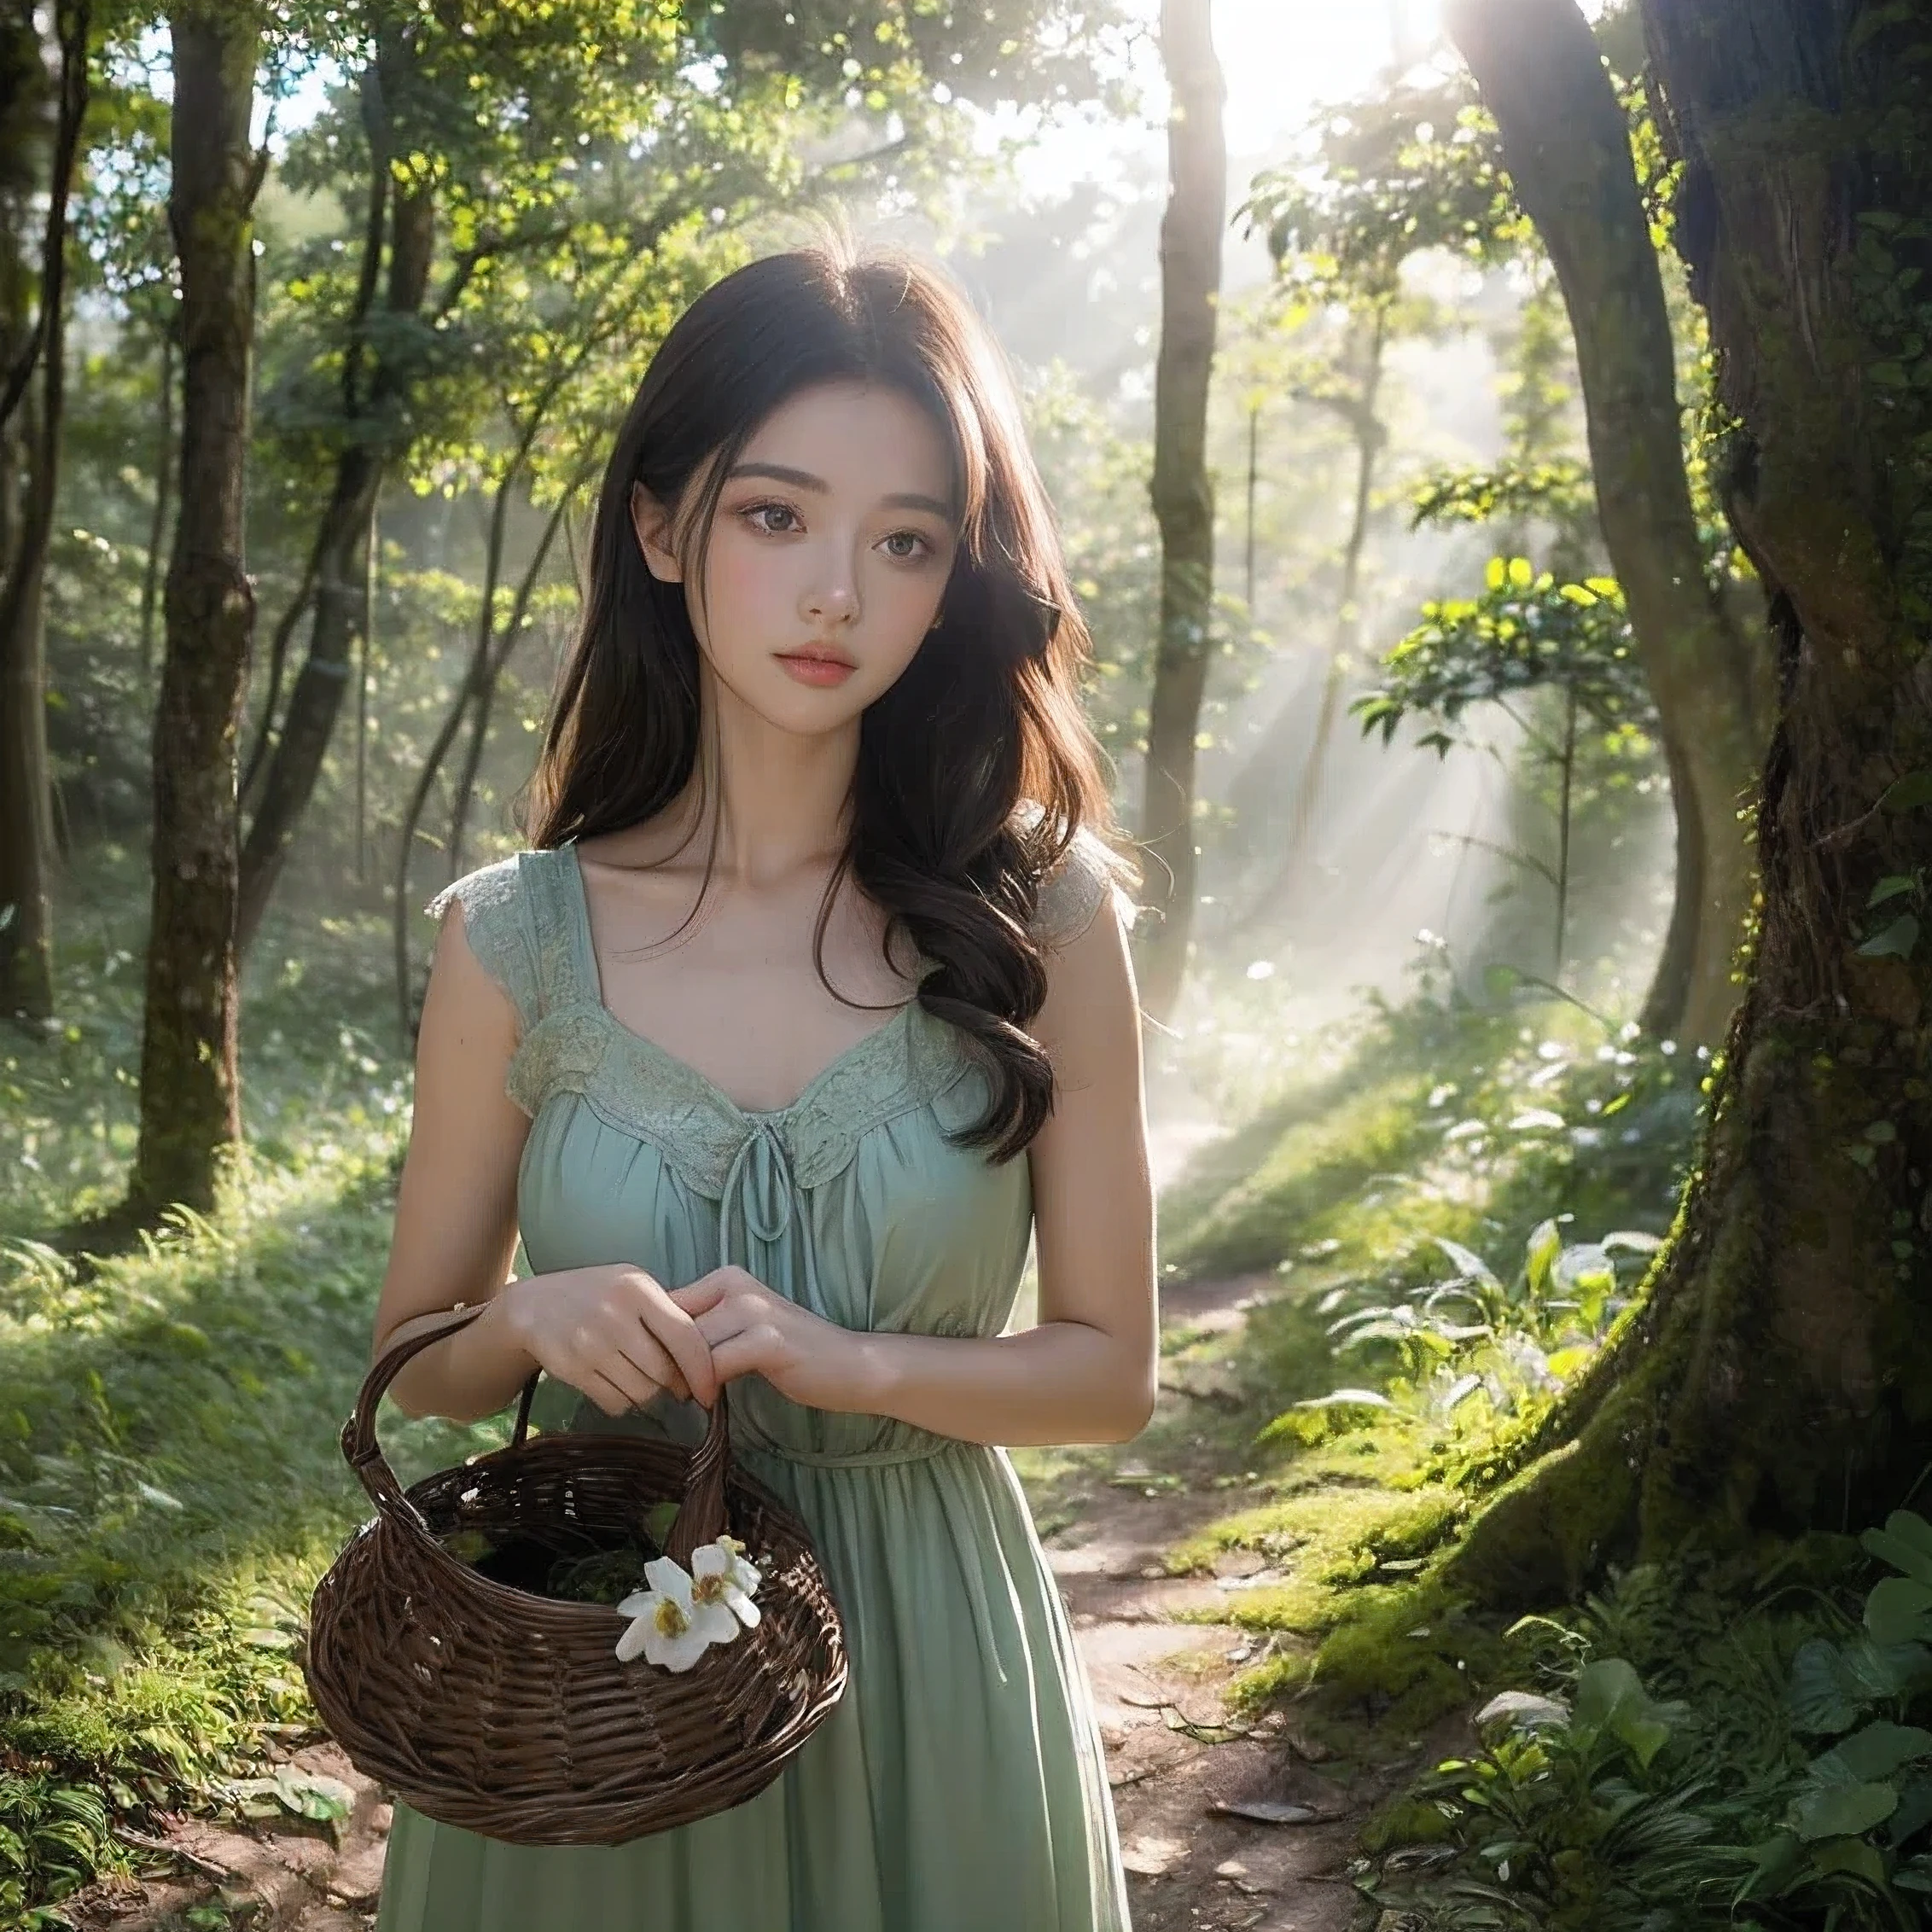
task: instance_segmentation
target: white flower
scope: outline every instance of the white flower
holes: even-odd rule
[[[693,1577],[672,1558],[662,1557],[645,1564],[645,1574],[651,1587],[626,1597],[617,1607],[620,1614],[631,1620],[615,1647],[618,1659],[627,1663],[641,1652],[649,1662],[678,1673],[690,1668],[711,1644],[731,1642],[737,1634],[738,1623],[724,1603],[696,1595]]]
[[[751,1599],[761,1580],[760,1573],[742,1557],[743,1544],[729,1536],[721,1536],[713,1543],[699,1546],[693,1551],[694,1596],[700,1603],[724,1604],[745,1627],[755,1626],[760,1620],[761,1611]]]

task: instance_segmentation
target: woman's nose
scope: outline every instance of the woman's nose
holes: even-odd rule
[[[843,625],[853,621],[858,614],[858,596],[856,585],[850,569],[829,562],[810,582],[800,600],[801,614],[810,621]]]

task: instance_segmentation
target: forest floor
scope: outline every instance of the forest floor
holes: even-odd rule
[[[1170,1378],[1149,1432],[1125,1450],[1027,1461],[1028,1487],[1091,1680],[1108,1760],[1138,1932],[1344,1932],[1359,1902],[1346,1872],[1361,1819],[1428,1751],[1440,1755],[1465,1742],[1459,1718],[1380,1762],[1353,1761],[1298,1729],[1291,1702],[1251,1719],[1234,1714],[1224,1694],[1239,1671],[1278,1638],[1242,1628],[1230,1615],[1243,1591],[1278,1578],[1253,1550],[1228,1549],[1207,1565],[1177,1570],[1175,1550],[1249,1499],[1216,1429],[1196,1429],[1193,1411],[1228,1400],[1212,1373]],[[340,1778],[355,1790],[353,1813],[334,1828],[288,1818],[270,1824],[182,1815],[152,1842],[127,1843],[152,1876],[104,1880],[62,1902],[65,1913],[84,1932],[175,1932],[230,1924],[257,1932],[363,1932],[375,1923],[390,1806],[331,1743],[308,1743],[289,1755],[296,1769]],[[1171,1293],[1163,1312],[1169,1328],[1236,1342],[1249,1309],[1282,1284],[1268,1274],[1200,1283]]]

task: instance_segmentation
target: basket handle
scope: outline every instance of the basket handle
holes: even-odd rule
[[[401,1512],[427,1533],[428,1525],[408,1500],[376,1438],[375,1422],[381,1399],[404,1365],[429,1346],[468,1325],[483,1313],[486,1302],[439,1312],[415,1333],[393,1341],[369,1370],[340,1435],[343,1453],[380,1512]],[[729,1455],[728,1400],[722,1384],[709,1411],[706,1434],[688,1461],[684,1496],[666,1551],[687,1568],[696,1546],[714,1540],[724,1530],[724,1480]],[[521,1393],[511,1449],[521,1449],[526,1440],[532,1402],[542,1370],[530,1376]]]

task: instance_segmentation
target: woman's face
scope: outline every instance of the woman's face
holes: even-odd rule
[[[841,381],[801,391],[779,407],[754,433],[723,483],[705,561],[701,595],[687,581],[687,605],[699,644],[718,679],[740,701],[776,726],[818,735],[857,719],[905,670],[938,615],[957,544],[948,446],[925,410],[895,388]],[[633,521],[650,570],[663,581],[686,581],[679,555],[685,531],[672,528],[661,508],[640,487],[632,496]]]

